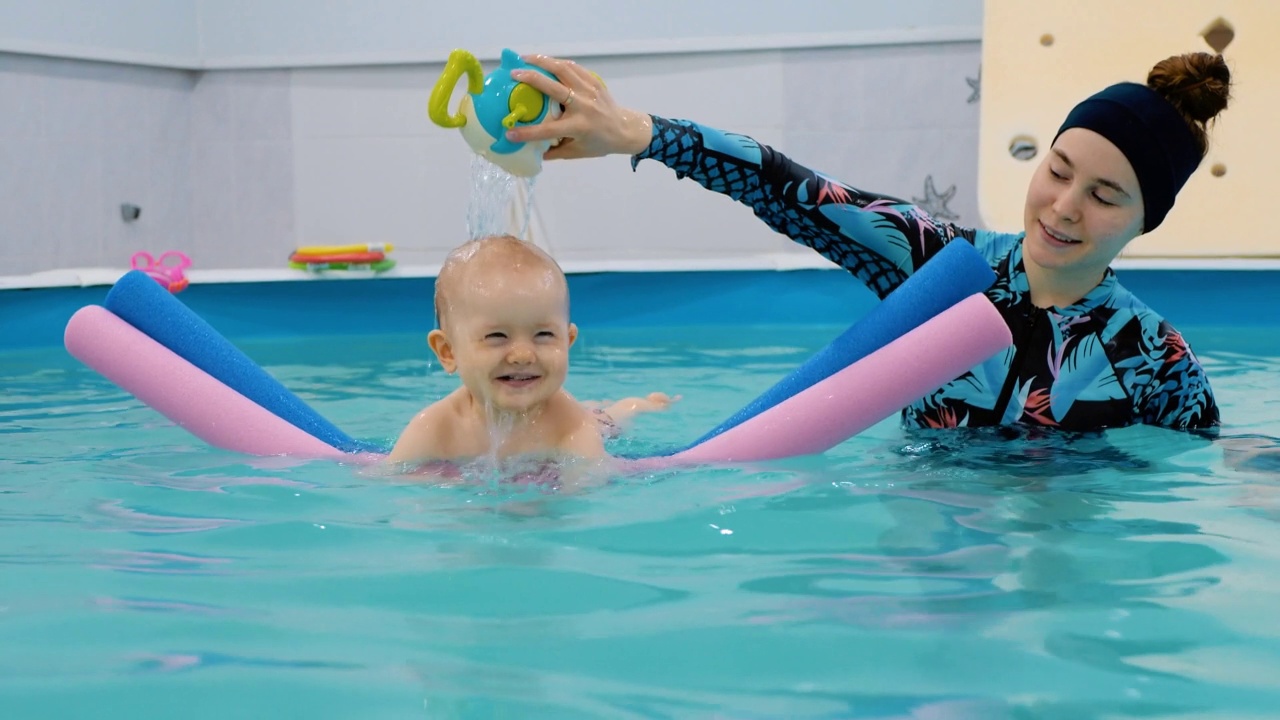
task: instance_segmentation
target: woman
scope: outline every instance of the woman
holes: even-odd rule
[[[750,206],[765,223],[843,266],[883,298],[947,243],[960,238],[976,245],[997,273],[997,281],[986,293],[1012,329],[1014,346],[903,410],[905,424],[928,428],[1019,424],[1090,430],[1144,423],[1182,429],[1215,427],[1220,415],[1203,368],[1179,333],[1119,284],[1110,264],[1137,235],[1156,229],[1207,150],[1206,124],[1227,106],[1231,74],[1222,56],[1194,53],[1164,59],[1151,70],[1145,85],[1120,82],[1086,99],[1070,112],[1027,188],[1023,232],[1012,234],[966,228],[933,220],[922,210],[897,199],[861,191],[801,166],[757,141],[688,122],[651,116],[618,106],[597,76],[571,61],[537,56],[528,60],[554,74],[559,82],[528,70],[516,76],[565,105],[562,118],[509,132],[513,142],[563,138],[547,158],[579,158],[621,153],[660,161],[683,176]]]

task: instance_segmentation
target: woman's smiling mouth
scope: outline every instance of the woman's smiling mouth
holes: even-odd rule
[[[1046,237],[1055,243],[1060,244],[1069,245],[1080,244],[1081,241],[1058,233],[1051,229],[1042,222],[1039,222],[1040,226]]]

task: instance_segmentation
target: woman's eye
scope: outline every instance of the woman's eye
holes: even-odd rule
[[[1050,168],[1050,172],[1054,178],[1061,180],[1065,180],[1066,178],[1065,176],[1052,168]]]
[[[1105,206],[1113,206],[1117,204],[1112,202],[1111,202],[1098,195],[1095,193],[1093,196],[1097,202]]]

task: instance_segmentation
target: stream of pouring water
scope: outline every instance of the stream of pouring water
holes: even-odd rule
[[[468,200],[467,223],[468,240],[494,235],[510,234],[527,242],[529,222],[531,215],[534,178],[519,178],[477,154],[471,161],[471,192]],[[498,464],[496,451],[511,432],[515,418],[499,412],[494,408],[489,408],[491,446],[495,456],[486,459],[494,468]]]
[[[471,193],[468,200],[467,223],[468,239],[474,239],[491,235],[511,234],[526,241],[532,208],[532,197],[535,178],[518,178],[477,154],[473,156],[471,164]]]

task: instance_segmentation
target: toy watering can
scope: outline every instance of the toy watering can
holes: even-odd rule
[[[480,63],[470,52],[458,49],[451,53],[428,101],[428,116],[438,125],[448,128],[459,128],[468,145],[477,153],[516,176],[531,177],[540,172],[543,155],[554,143],[550,141],[522,143],[511,142],[505,138],[505,131],[515,127],[539,124],[545,120],[559,117],[562,112],[561,105],[530,85],[514,80],[511,75],[512,70],[523,69],[532,70],[555,79],[551,73],[525,62],[511,49],[503,49],[499,67],[485,77]],[[464,73],[468,79],[467,94],[462,98],[457,114],[449,114],[448,103],[458,81]]]

